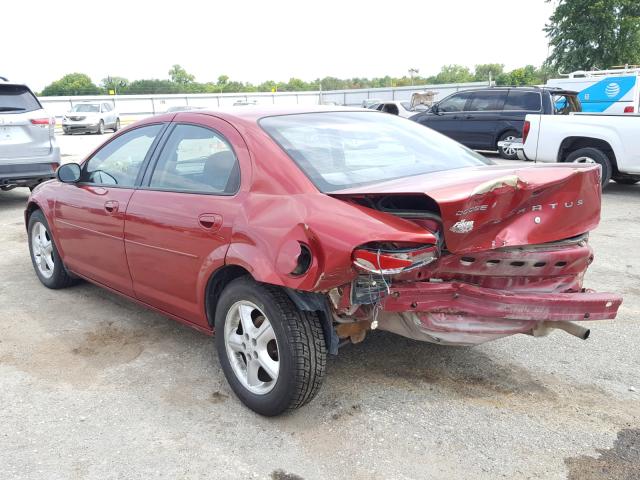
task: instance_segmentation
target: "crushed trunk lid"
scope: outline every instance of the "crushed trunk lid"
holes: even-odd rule
[[[599,224],[601,195],[599,166],[579,164],[552,164],[523,166],[498,165],[457,169],[397,179],[375,184],[332,192],[331,196],[346,199],[350,197],[424,194],[436,202],[440,212],[447,250],[456,253],[464,253],[511,246],[548,243],[575,236],[594,229]]]

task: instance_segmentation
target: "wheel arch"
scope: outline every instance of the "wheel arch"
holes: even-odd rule
[[[251,276],[250,272],[241,266],[240,265],[224,265],[212,273],[206,285],[205,294],[205,311],[208,325],[214,329],[216,308],[221,294],[224,289],[229,283],[237,278],[244,276]]]
[[[297,308],[302,311],[317,312],[322,322],[324,338],[327,349],[331,354],[337,354],[339,340],[334,328],[330,308],[326,296],[322,294],[297,290],[283,286],[257,280],[246,268],[236,264],[228,264],[213,272],[208,281],[205,293],[205,311],[208,324],[213,330],[215,322],[216,309],[220,296],[227,285],[234,280],[243,276],[248,276],[260,283],[264,283],[276,288],[282,289]]]
[[[615,152],[611,145],[608,141],[599,138],[579,136],[572,136],[566,138],[562,141],[558,150],[557,159],[558,162],[565,162],[568,155],[577,150],[583,148],[595,148],[601,150],[609,158],[614,173],[619,173]]]
[[[42,212],[42,208],[35,201],[31,200],[28,203],[24,213],[25,219],[25,228],[28,229],[29,224],[29,220],[31,216],[36,210],[41,210]]]

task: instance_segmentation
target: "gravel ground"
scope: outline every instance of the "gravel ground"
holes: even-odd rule
[[[638,347],[640,302],[640,186],[626,187],[613,184],[604,196],[602,226],[591,235],[596,257],[584,284],[597,290],[619,292],[626,298],[616,321],[591,322],[592,336],[586,343],[559,331],[540,339],[520,335],[473,348],[445,347],[417,342],[376,331],[364,343],[346,348],[329,361],[326,381],[317,398],[305,408],[279,418],[263,419],[242,406],[227,386],[209,338],[87,283],[62,291],[50,291],[39,284],[30,263],[22,214],[28,194],[26,188],[0,194],[0,268],[5,274],[0,280],[0,405],[0,462],[3,479],[248,479],[389,479],[499,479],[640,479],[640,351]],[[74,160],[102,139],[96,136],[60,137],[65,160]]]

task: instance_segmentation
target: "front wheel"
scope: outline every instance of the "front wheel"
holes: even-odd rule
[[[567,155],[565,161],[568,162],[578,163],[597,164],[601,165],[601,184],[603,189],[607,186],[611,179],[612,175],[612,167],[611,162],[606,154],[602,151],[596,148],[590,147],[586,147],[574,151]]]
[[[261,415],[274,416],[288,410],[300,407],[312,400],[319,389],[324,375],[326,363],[326,348],[321,321],[316,312],[299,311],[286,294],[276,287],[260,284],[246,276],[233,281],[225,288],[216,307],[215,326],[215,344],[222,368],[233,391],[246,406]]]
[[[101,119],[100,121],[96,132],[99,135],[103,135],[104,133],[104,123]]]
[[[75,278],[70,275],[65,268],[60,257],[48,224],[44,215],[40,210],[35,210],[29,219],[28,228],[29,247],[31,259],[35,272],[42,284],[51,289],[59,289],[68,287],[72,285],[76,282]]]

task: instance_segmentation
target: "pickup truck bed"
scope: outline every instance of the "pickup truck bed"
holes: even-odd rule
[[[512,141],[509,146],[516,148],[519,158],[540,162],[562,162],[595,163],[600,164],[603,187],[612,179],[618,183],[629,184],[640,182],[640,119],[640,115],[577,114],[561,116],[530,114],[526,117],[522,141]]]

